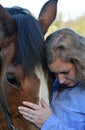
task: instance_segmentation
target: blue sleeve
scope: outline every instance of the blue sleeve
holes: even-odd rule
[[[61,120],[59,120],[53,113],[46,121],[43,125],[41,129],[42,130],[77,130],[73,128],[69,128],[62,123]]]

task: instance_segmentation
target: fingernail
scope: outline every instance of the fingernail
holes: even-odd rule
[[[21,103],[25,105],[25,104],[28,102],[24,101]]]
[[[21,109],[21,106],[19,106],[18,109]]]

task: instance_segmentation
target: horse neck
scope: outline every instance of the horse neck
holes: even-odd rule
[[[39,79],[40,80],[40,84],[39,97],[39,105],[40,103],[41,98],[43,98],[49,106],[49,95],[48,82],[47,76],[44,74],[48,74],[47,73],[43,71],[42,66],[38,67],[35,68],[35,73]]]

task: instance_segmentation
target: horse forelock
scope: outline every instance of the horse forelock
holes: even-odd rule
[[[34,72],[35,66],[37,66],[41,64],[44,65],[45,58],[44,57],[44,37],[42,32],[39,26],[38,22],[34,17],[30,15],[26,15],[18,14],[13,16],[16,22],[17,30],[17,63],[18,63],[22,64],[23,69],[25,73],[29,76],[31,72]]]

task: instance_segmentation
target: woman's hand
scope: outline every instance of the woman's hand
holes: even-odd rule
[[[52,113],[52,111],[51,110],[43,99],[41,99],[41,106],[40,106],[36,104],[25,101],[23,103],[24,106],[20,106],[18,107],[19,111],[23,116],[25,119],[33,123],[39,128],[41,128],[43,124]]]

